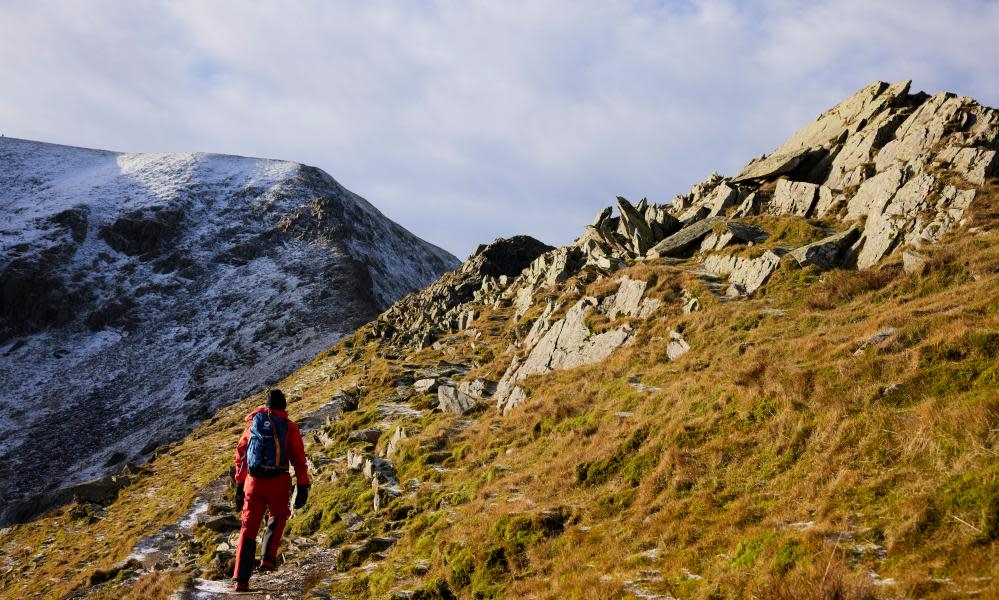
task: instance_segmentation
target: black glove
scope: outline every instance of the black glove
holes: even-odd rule
[[[234,502],[234,506],[237,512],[241,512],[243,509],[245,499],[244,484],[242,483],[238,483],[235,491]]]
[[[304,507],[307,502],[310,484],[296,484],[296,493],[294,503],[294,509],[298,510]]]

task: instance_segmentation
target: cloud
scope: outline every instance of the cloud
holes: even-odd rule
[[[289,159],[319,166],[416,233],[462,256],[479,242],[525,232],[551,243],[567,243],[617,194],[663,202],[713,171],[732,174],[753,156],[768,151],[817,114],[874,79],[914,79],[916,89],[957,91],[999,105],[995,32],[999,30],[999,7],[987,2],[861,1],[549,2],[509,3],[480,2],[362,3],[317,1],[245,3],[193,1],[126,3],[109,1],[0,3],[0,130],[7,135],[85,146],[135,151],[209,151]]]

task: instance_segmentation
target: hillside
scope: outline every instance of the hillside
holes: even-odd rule
[[[179,439],[215,410],[287,375],[406,293],[424,287],[458,262],[452,256],[412,235],[318,169],[291,162],[206,154],[123,154],[0,137],[0,291],[0,404],[6,416],[0,425],[0,522],[24,520],[53,504],[73,497],[64,487],[139,462],[160,443]]]
[[[554,249],[523,235],[481,246],[457,269],[394,305],[281,382],[304,429],[315,479],[309,504],[291,519],[280,571],[251,580],[258,591],[244,597],[379,598],[999,598],[999,218],[999,112],[963,97],[909,93],[909,83],[874,83],[836,106],[734,177],[712,176],[666,206],[618,199],[572,245]],[[156,449],[148,463],[125,474],[110,500],[79,502],[0,533],[3,595],[13,598],[216,598],[226,589],[234,539],[225,475],[244,414],[262,401],[259,393],[221,410],[182,441]]]

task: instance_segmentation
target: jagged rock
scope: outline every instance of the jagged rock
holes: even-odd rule
[[[600,361],[630,338],[629,329],[625,326],[595,335],[590,331],[585,321],[590,311],[598,307],[597,299],[590,297],[584,297],[570,308],[565,317],[552,324],[533,348],[523,363],[513,362],[498,384],[496,395],[498,405],[502,410],[516,383],[530,375],[571,368]]]
[[[982,118],[976,120],[983,124],[995,119],[988,113],[995,112],[990,109],[983,111],[972,99],[965,97],[958,97],[948,93],[939,93],[928,99],[905,120],[896,130],[894,139],[883,147],[876,157],[875,165],[878,172],[886,170],[893,165],[898,166],[925,161],[930,157],[934,148],[940,144],[949,131],[962,130],[967,126],[971,114],[979,111]]]
[[[841,190],[846,187],[859,186],[869,175],[870,167],[878,150],[891,140],[895,131],[908,115],[905,108],[901,108],[896,111],[885,111],[876,116],[874,120],[859,131],[849,136],[835,156],[830,166],[830,171],[824,182],[830,188]],[[819,217],[824,213],[818,212]]]
[[[807,148],[800,148],[789,152],[775,152],[769,155],[760,157],[750,162],[733,180],[735,182],[779,176],[793,171],[811,151]]]
[[[443,411],[458,414],[463,414],[469,412],[477,403],[477,399],[469,395],[450,385],[441,385],[438,389],[438,407]]]
[[[602,311],[611,320],[617,319],[620,315],[634,316],[638,315],[647,284],[645,281],[632,279],[626,276],[621,279],[617,292],[604,300],[601,307],[606,307]]]
[[[667,256],[679,256],[690,250],[700,243],[702,239],[710,233],[716,224],[725,221],[720,217],[710,217],[687,226],[660,242],[650,249],[646,256],[650,258],[657,258]]]
[[[348,469],[359,471],[363,469],[365,464],[365,457],[362,453],[356,452],[352,450],[348,450],[346,454],[346,465]]]
[[[684,302],[683,313],[688,314],[702,310],[700,301],[687,290],[683,288],[682,293],[682,297]]]
[[[731,216],[734,218],[741,218],[753,215],[758,214],[760,206],[761,194],[755,191],[746,195],[737,208],[733,212]]]
[[[779,266],[781,256],[774,251],[768,250],[760,257],[753,259],[734,256],[726,256],[714,254],[706,257],[704,265],[706,270],[712,273],[723,275],[728,275],[730,282],[738,287],[740,292],[746,294],[751,294],[764,284],[769,277]]]
[[[767,233],[758,227],[733,221],[728,221],[721,224],[716,224],[711,233],[704,238],[700,246],[700,252],[718,251],[733,243],[756,243],[767,239]]]
[[[864,182],[847,204],[846,221],[873,214],[880,214],[898,189],[904,184],[905,174],[899,167],[891,167]]]
[[[489,399],[496,391],[496,383],[484,378],[476,378],[460,382],[457,387],[458,391],[467,395],[480,401]]]
[[[359,441],[372,444],[376,444],[382,433],[380,429],[371,428],[352,431],[348,434],[348,440],[353,441]]]
[[[423,394],[434,392],[438,389],[438,380],[435,378],[424,378],[416,381],[413,385],[413,389],[416,393]]]
[[[500,401],[497,407],[502,414],[506,414],[511,410],[522,404],[527,398],[525,390],[519,386],[515,386],[510,393],[505,399]]]
[[[713,192],[706,202],[708,209],[708,216],[718,216],[723,214],[726,209],[735,204],[738,200],[740,195],[739,190],[725,183],[721,183]]]
[[[903,81],[890,85],[884,82],[876,81],[857,92],[850,97],[824,113],[820,117],[797,132],[773,152],[778,155],[789,154],[803,150],[821,148],[833,141],[842,139],[844,134],[849,135],[868,126],[876,115],[900,103],[907,95],[911,81]]]
[[[639,212],[624,198],[619,196],[617,200],[620,217],[618,232],[631,242],[631,250],[638,255],[643,255],[655,241],[651,228]]]
[[[480,245],[458,269],[444,275],[428,287],[397,302],[379,317],[372,329],[393,345],[417,349],[430,347],[442,333],[459,330],[462,325],[462,315],[466,310],[464,305],[473,300],[495,302],[513,279],[538,257],[553,248],[528,236],[497,239],[489,245]]]
[[[669,340],[667,346],[667,355],[670,361],[676,360],[681,356],[685,354],[690,350],[690,346],[682,335],[675,330],[672,330],[669,335]]]
[[[985,184],[986,179],[999,173],[999,155],[995,150],[983,148],[952,146],[939,153],[934,160],[940,163],[946,168],[957,171],[969,182],[979,185]]]
[[[625,199],[618,196],[619,217],[611,217],[611,209],[606,209],[599,214],[592,225],[588,226],[583,235],[574,242],[573,246],[583,252],[586,264],[595,265],[602,269],[611,270],[619,266],[623,259],[640,257],[653,245],[680,228],[680,223],[670,213],[666,206],[650,204],[644,198],[637,206],[633,206]]]
[[[934,177],[926,173],[917,173],[889,197],[879,212],[878,205],[870,206],[863,234],[863,246],[857,257],[857,267],[868,268],[876,263],[892,251],[909,224],[917,215],[928,207],[928,198],[936,181]],[[883,197],[878,202],[884,201]]]
[[[860,231],[852,226],[848,231],[835,234],[813,243],[799,248],[788,254],[802,267],[813,265],[822,270],[830,269],[843,263],[846,252],[859,236]]]
[[[393,458],[397,451],[398,451],[399,445],[403,440],[407,439],[407,433],[404,427],[399,426],[394,431],[384,451],[384,457],[389,459]]]
[[[832,192],[826,187],[804,182],[791,181],[786,179],[780,179],[777,184],[773,199],[768,207],[768,212],[777,215],[792,215],[806,217],[812,213],[820,199],[823,206],[827,211],[832,204]]]

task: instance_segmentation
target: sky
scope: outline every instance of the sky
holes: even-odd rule
[[[164,2],[0,0],[0,133],[13,137],[130,152],[204,151],[293,160],[321,168],[407,229],[463,258],[479,243],[524,233],[554,245],[570,243],[616,195],[665,203],[714,171],[731,176],[753,157],[770,151],[793,132],[870,81],[913,79],[913,90],[956,92],[999,107],[999,2],[906,0],[622,1],[389,2],[172,0]]]

